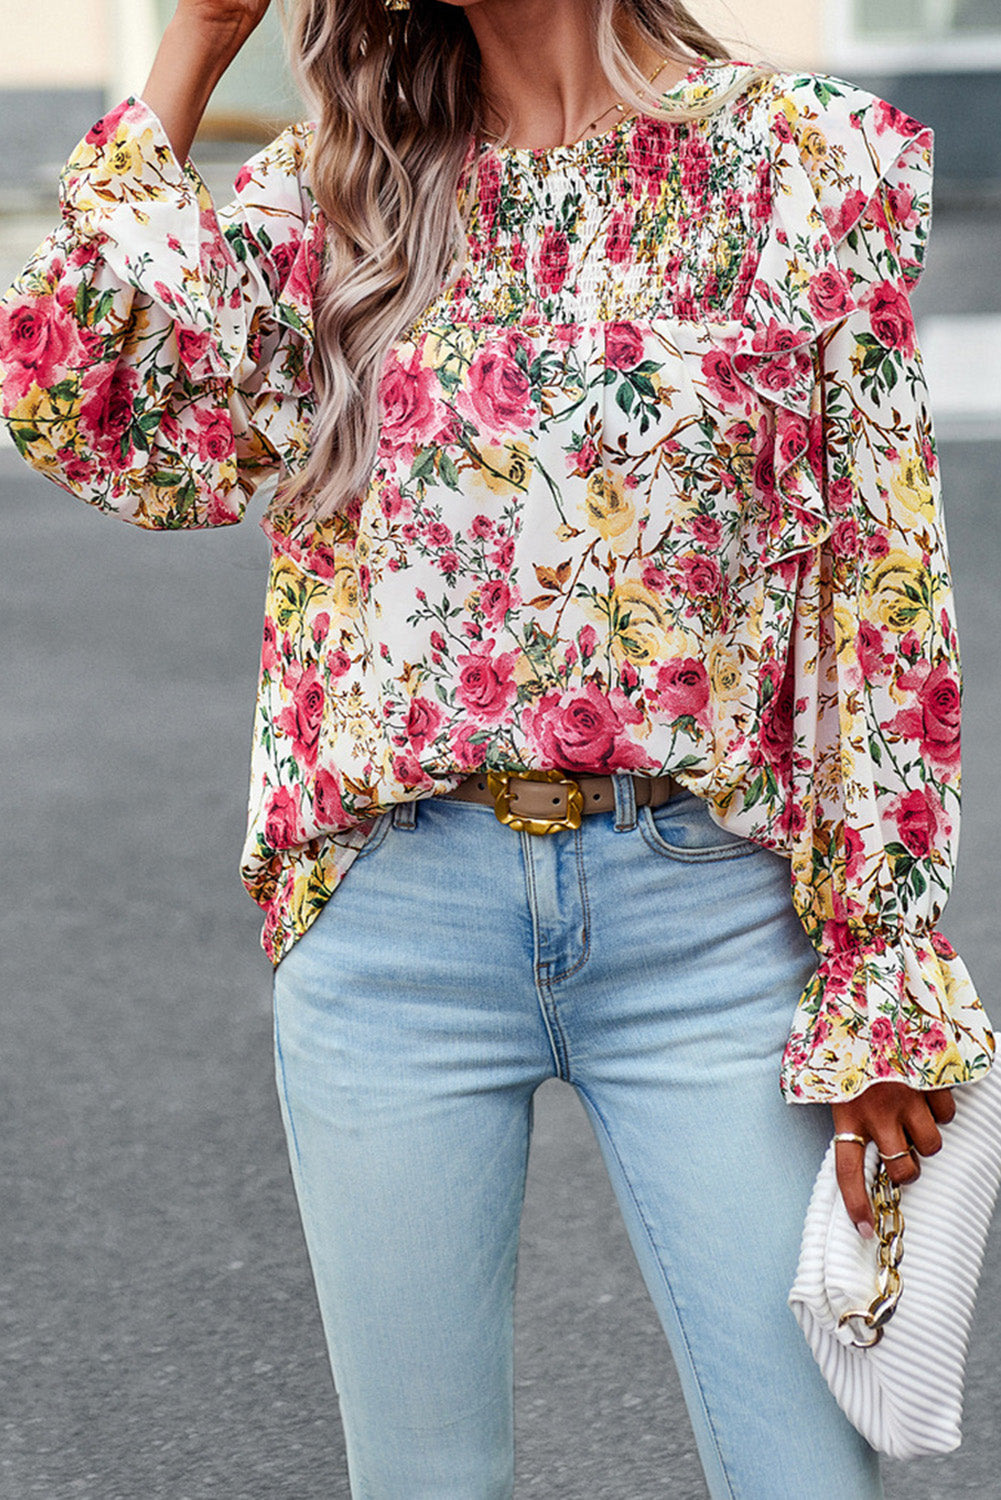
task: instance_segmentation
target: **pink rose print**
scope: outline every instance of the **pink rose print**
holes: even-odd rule
[[[960,733],[961,701],[959,684],[949,664],[945,661],[932,669],[924,661],[898,677],[898,687],[916,693],[914,704],[902,710],[883,728],[919,742],[920,755],[946,774],[958,770],[960,762]]]
[[[132,444],[127,445],[124,457],[121,452],[121,438],[131,425],[135,400],[139,385],[139,374],[128,366],[96,366],[84,375],[82,383],[83,398],[80,410],[80,426],[89,447],[116,468],[131,461],[133,454]]]
[[[566,457],[568,472],[586,478],[598,466],[600,461],[597,447],[591,439],[585,439],[579,449],[567,451]]]
[[[390,450],[415,451],[447,436],[447,411],[437,396],[438,384],[435,372],[421,362],[421,354],[417,349],[404,364],[395,348],[390,350],[380,379],[379,396],[382,411],[381,446]]]
[[[261,670],[263,674],[272,674],[277,671],[280,664],[278,648],[276,627],[273,619],[266,617],[264,625],[261,659]]]
[[[854,504],[854,489],[851,478],[845,476],[841,476],[830,483],[827,496],[830,509],[836,512],[843,512],[851,509]]]
[[[792,767],[794,712],[794,691],[792,670],[786,670],[780,689],[762,715],[760,741],[764,755],[782,781],[787,780]]]
[[[915,354],[915,330],[913,318],[908,298],[894,282],[884,281],[875,286],[864,299],[864,304],[868,308],[872,330],[879,342],[889,349],[898,350],[909,358]]]
[[[289,249],[294,251],[288,273],[281,290],[283,300],[293,303],[300,309],[311,310],[314,290],[319,281],[324,243],[323,224],[318,220],[306,238],[297,247],[293,244],[281,247],[286,254]]]
[[[942,836],[950,834],[952,830],[943,805],[937,793],[930,786],[923,786],[896,798],[887,806],[886,813],[897,825],[900,842],[917,858],[926,858]]]
[[[909,188],[889,188],[887,197],[890,210],[897,225],[901,228],[909,231],[915,228],[921,220],[921,213],[916,204],[913,190]]]
[[[520,595],[506,583],[500,580],[492,580],[484,584],[479,590],[479,605],[488,626],[495,628],[502,626],[509,610],[520,602]]]
[[[456,693],[459,702],[477,719],[487,723],[496,723],[502,719],[515,698],[516,686],[512,677],[514,658],[511,654],[493,656],[490,651],[461,655],[456,658],[460,670]]]
[[[643,360],[644,344],[642,333],[634,324],[628,322],[608,323],[605,331],[606,363],[616,370],[625,371],[633,369]]]
[[[5,307],[0,307],[0,346],[3,350],[5,375],[3,389],[4,409],[7,413],[35,386],[48,389],[57,384],[85,355],[85,349],[76,324],[52,295],[42,295],[36,298],[16,298]]]
[[[609,261],[614,264],[628,263],[633,258],[632,237],[634,217],[630,210],[618,210],[612,215],[605,243],[605,253]]]
[[[710,158],[706,143],[697,133],[693,133],[685,140],[681,152],[681,180],[682,190],[685,196],[696,203],[701,203],[705,198],[710,179]]]
[[[429,545],[434,548],[442,548],[449,547],[453,540],[453,534],[450,528],[444,523],[436,521],[430,523],[426,529],[426,535]]]
[[[682,555],[678,561],[683,571],[684,579],[683,587],[686,594],[693,598],[718,595],[722,584],[722,575],[717,559],[692,552]]]
[[[796,330],[772,318],[766,326],[758,328],[753,339],[753,348],[763,359],[745,354],[735,355],[734,366],[741,375],[751,368],[756,367],[756,379],[759,386],[774,394],[779,395],[812,376],[812,358],[804,348],[804,337]]]
[[[466,386],[460,389],[456,396],[456,406],[494,440],[512,431],[522,434],[531,423],[534,413],[528,376],[517,361],[508,341],[490,343],[476,355],[469,368]]]
[[[865,865],[865,846],[863,838],[859,831],[846,825],[843,829],[845,861],[845,878],[851,885],[863,879]]]
[[[735,371],[729,354],[722,350],[715,350],[702,357],[702,369],[711,395],[724,407],[743,407],[751,397],[750,389],[740,380]]]
[[[655,196],[665,182],[676,158],[677,151],[676,128],[669,123],[641,117],[631,133],[629,149],[629,164],[635,176],[637,188],[642,195],[644,187],[648,196]]]
[[[593,626],[585,625],[578,631],[577,642],[583,659],[587,660],[594,655],[597,645],[597,636]]]
[[[354,820],[344,809],[339,786],[336,778],[329,770],[322,768],[317,771],[314,786],[314,819],[318,828],[333,831],[351,826]]]
[[[848,193],[840,205],[823,209],[825,220],[835,243],[839,243],[861,219],[867,207],[869,200],[864,192],[859,189]]]
[[[304,841],[305,835],[302,822],[300,802],[301,793],[299,786],[292,790],[286,787],[280,787],[269,796],[265,818],[265,838],[272,849],[292,848]]]
[[[914,137],[924,133],[926,127],[894,106],[883,100],[878,100],[875,107],[874,118],[877,133],[883,133],[889,129],[907,137]]]
[[[194,446],[201,462],[223,462],[235,452],[235,446],[229,409],[215,409],[200,405],[193,408],[192,415],[196,425],[185,434],[186,440]]]
[[[443,720],[442,710],[434,701],[417,695],[411,700],[406,721],[406,732],[412,748],[418,752],[424,749],[436,736]]]
[[[859,543],[859,534],[858,523],[854,517],[847,517],[836,523],[831,534],[830,543],[831,549],[835,556],[845,559],[853,558],[857,555]]]
[[[777,417],[778,455],[782,471],[786,471],[802,456],[809,446],[809,428],[805,420],[797,414],[781,411]]]
[[[290,668],[285,680],[292,683],[292,702],[276,717],[276,724],[292,741],[293,754],[298,762],[310,770],[315,765],[324,704],[324,689],[315,666],[311,665],[303,671],[297,664]]]
[[[569,244],[566,234],[557,230],[552,226],[547,226],[543,234],[536,262],[536,274],[543,294],[555,295],[560,291],[565,281],[569,268]]]
[[[884,637],[882,631],[871,622],[864,620],[860,622],[855,642],[857,656],[864,679],[868,682],[874,682],[888,673],[892,667],[894,659],[892,653],[884,651]]]
[[[844,316],[848,310],[850,296],[847,281],[842,272],[833,269],[820,272],[813,277],[808,288],[808,299],[814,315],[822,322],[834,321]]]
[[[332,676],[342,676],[351,669],[351,658],[341,645],[334,651],[330,651],[327,657],[327,671]]]
[[[643,749],[628,739],[627,727],[642,722],[642,714],[617,687],[606,694],[595,683],[587,683],[581,687],[561,694],[549,693],[543,696],[533,708],[526,709],[524,715],[527,732],[544,765],[555,768],[602,773],[635,768],[643,763]]]
[[[703,727],[708,728],[710,719],[707,711],[710,697],[710,687],[707,672],[702,663],[694,658],[672,660],[660,666],[657,677],[657,703],[670,722],[686,717],[691,717]]]
[[[896,1042],[896,1035],[891,1021],[886,1017],[877,1017],[872,1023],[870,1029],[870,1036],[872,1044],[875,1048],[884,1049],[895,1046]]]
[[[483,731],[477,724],[466,724],[452,740],[451,749],[456,763],[461,769],[474,770],[483,764],[483,746],[474,741],[473,736]]]

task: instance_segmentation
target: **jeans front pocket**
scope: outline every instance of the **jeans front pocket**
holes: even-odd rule
[[[706,801],[689,792],[682,792],[657,809],[639,808],[637,816],[638,825],[645,843],[658,854],[688,862],[706,861],[748,856],[762,849],[758,844],[720,828],[712,819]]]

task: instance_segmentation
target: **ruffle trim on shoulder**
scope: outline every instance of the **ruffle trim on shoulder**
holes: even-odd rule
[[[824,497],[821,368],[824,347],[833,332],[865,305],[875,271],[867,279],[857,242],[859,235],[875,233],[881,250],[891,249],[904,292],[918,278],[927,231],[931,133],[885,103],[847,84],[811,77],[773,80],[768,96],[773,213],[737,336],[729,352],[734,370],[772,415],[756,436],[755,499],[756,542],[763,565],[778,564],[823,542],[833,525]]]
[[[228,242],[239,256],[242,241],[252,242],[254,270],[264,283],[264,302],[272,306],[274,323],[289,334],[297,353],[286,360],[272,359],[264,370],[260,389],[299,397],[310,391],[309,369],[314,347],[314,296],[322,272],[326,223],[306,181],[313,126],[305,123],[290,127],[242,167],[236,181],[237,199],[225,212]]]

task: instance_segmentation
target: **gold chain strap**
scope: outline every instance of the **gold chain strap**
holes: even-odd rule
[[[870,1333],[870,1337],[858,1336],[852,1339],[853,1347],[872,1348],[881,1340],[886,1324],[896,1311],[902,1291],[902,1279],[899,1268],[904,1254],[904,1221],[899,1187],[888,1178],[885,1164],[881,1163],[873,1188],[877,1243],[878,1293],[867,1309],[846,1311],[839,1319],[839,1327],[849,1324],[859,1324]]]

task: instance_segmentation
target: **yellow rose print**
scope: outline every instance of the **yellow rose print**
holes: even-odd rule
[[[621,538],[635,522],[635,507],[626,493],[621,479],[601,470],[595,470],[588,479],[586,494],[581,506],[589,526],[595,530],[607,541]]]
[[[898,634],[913,630],[922,640],[931,625],[929,580],[927,571],[913,555],[897,550],[892,550],[869,572],[867,593],[879,619],[885,627]]]
[[[902,520],[908,524],[916,514],[929,523],[934,523],[936,512],[934,497],[923,456],[916,449],[909,449],[902,455],[899,469],[892,476],[890,482],[892,493],[903,510]]]
[[[809,164],[816,166],[822,162],[828,155],[829,145],[827,138],[817,126],[807,125],[800,131],[799,142],[801,149]]]
[[[527,489],[531,468],[531,460],[528,446],[521,442],[509,442],[500,447],[481,446],[479,450],[481,464],[474,472],[474,478],[492,492],[502,495],[522,493]]]
[[[845,605],[836,605],[834,613],[836,649],[839,659],[849,665],[854,664],[857,659],[855,642],[857,629],[854,615]]]
[[[331,586],[331,590],[334,602],[339,613],[348,618],[356,618],[359,611],[359,591],[357,574],[352,564],[344,564],[336,568]]]
[[[421,358],[422,363],[442,375],[459,379],[464,376],[475,353],[477,345],[474,333],[470,328],[459,327],[440,332],[432,331],[425,338]]]
[[[708,670],[714,697],[719,701],[732,701],[738,699],[742,692],[742,679],[739,662],[735,656],[717,643],[711,648],[708,660]]]
[[[628,581],[615,588],[612,597],[612,620],[615,628],[612,645],[615,657],[639,663],[648,662],[663,652],[667,621],[661,602],[639,582]]]

